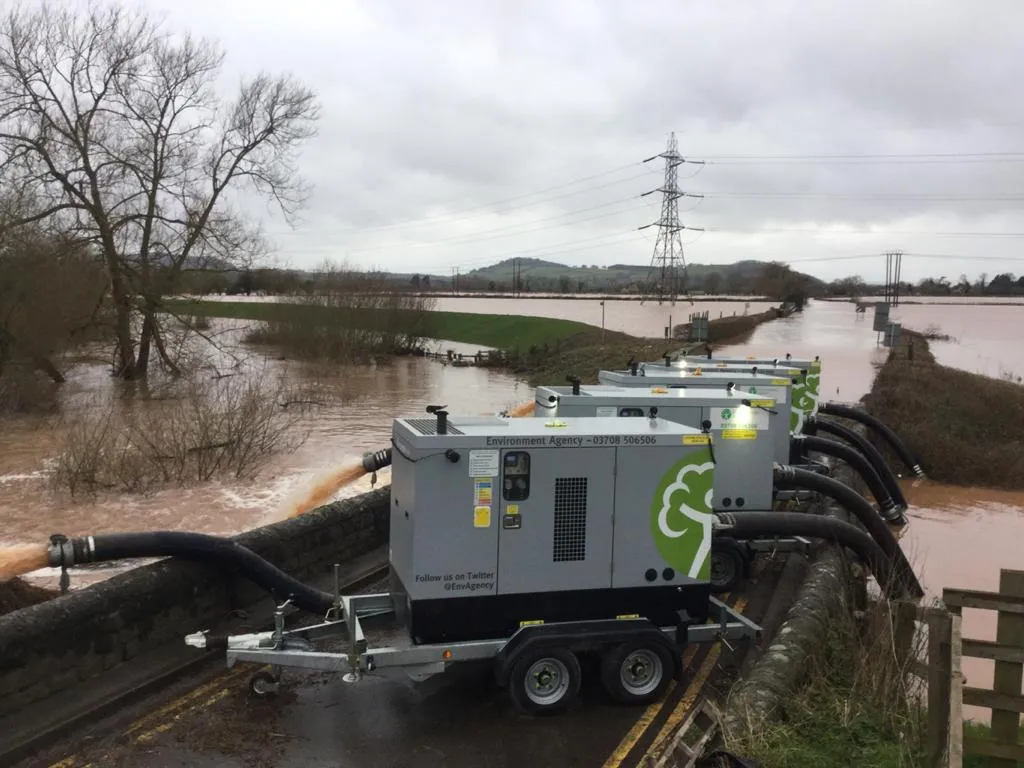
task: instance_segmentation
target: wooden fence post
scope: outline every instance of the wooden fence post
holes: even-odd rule
[[[950,642],[951,676],[949,719],[948,768],[962,768],[963,760],[963,721],[962,700],[963,686],[962,663],[962,616],[950,613],[951,644]]]
[[[894,627],[894,650],[898,667],[902,669],[906,667],[912,650],[912,645],[917,629],[917,619],[919,608],[916,604],[905,600],[898,600],[896,604]]]
[[[1022,688],[1022,670],[1024,666],[1020,662],[995,661],[993,692],[997,694],[1020,696]],[[1024,649],[1024,614],[998,611],[996,641],[1001,645]],[[993,708],[991,719],[991,731],[993,739],[997,742],[1016,744],[1018,740],[1020,717],[1019,712]],[[999,590],[1000,594],[1015,597],[1024,597],[1024,572],[1001,569]],[[990,764],[994,768],[1016,768],[1017,761],[1013,759],[993,757]]]
[[[948,742],[950,715],[951,651],[950,614],[943,609],[927,609],[926,617],[928,630],[928,677],[927,708],[927,764],[932,768],[942,768]]]

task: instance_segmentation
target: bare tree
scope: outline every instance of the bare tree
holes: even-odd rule
[[[240,212],[247,189],[276,204],[289,223],[309,192],[295,172],[295,154],[303,141],[314,134],[319,107],[312,92],[287,76],[258,75],[242,83],[233,101],[223,103],[213,88],[224,58],[214,42],[166,33],[144,13],[91,4],[83,11],[32,1],[27,8],[14,8],[0,23],[0,181],[15,188],[32,189],[43,202],[31,220],[54,219],[103,257],[115,314],[116,375],[126,379],[146,376],[153,347],[168,370],[177,371],[161,332],[162,299],[186,270],[249,265],[264,246],[260,231]]]

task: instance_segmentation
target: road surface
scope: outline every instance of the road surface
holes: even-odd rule
[[[624,707],[610,702],[600,687],[595,670],[587,670],[579,701],[570,712],[550,718],[531,718],[516,711],[506,691],[496,688],[490,666],[454,668],[426,682],[416,683],[401,675],[390,679],[368,676],[356,684],[345,683],[336,675],[286,669],[278,695],[257,700],[248,694],[247,681],[256,667],[242,664],[230,670],[219,666],[202,675],[183,680],[129,708],[89,726],[16,766],[22,768],[105,768],[109,766],[210,767],[349,768],[570,768],[632,768],[664,750],[673,732],[702,698],[725,689],[747,649],[745,643],[733,649],[717,642],[689,648],[684,657],[686,668],[661,701],[646,707]],[[781,569],[781,559],[763,568],[742,595],[729,595],[727,601],[756,621],[762,621]]]

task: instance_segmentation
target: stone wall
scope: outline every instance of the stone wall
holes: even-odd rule
[[[134,663],[144,655],[168,646],[184,647],[183,638],[189,632],[216,627],[234,611],[270,601],[265,593],[237,575],[219,570],[217,566],[169,559],[136,568],[58,598],[0,616],[0,719],[39,704],[52,696],[75,697],[77,688],[88,686],[97,676]],[[234,539],[295,577],[307,578],[328,573],[335,563],[344,563],[384,545],[388,538],[389,486],[326,506],[301,516],[242,533]]]

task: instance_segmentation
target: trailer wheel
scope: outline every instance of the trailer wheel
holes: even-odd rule
[[[713,593],[719,594],[732,591],[738,586],[742,579],[746,568],[746,555],[734,540],[725,539],[714,542],[711,549],[710,579],[711,589]]]
[[[277,692],[279,685],[279,681],[270,671],[262,670],[252,675],[249,681],[248,687],[251,694],[256,697],[261,698],[269,696]]]
[[[580,690],[582,674],[580,664],[575,654],[565,648],[542,648],[527,651],[514,663],[509,680],[510,695],[516,705],[525,712],[535,715],[545,715],[561,712],[568,708]]]
[[[638,640],[627,642],[611,647],[602,659],[601,672],[602,684],[613,699],[620,703],[629,705],[648,704],[660,698],[675,675],[675,659],[666,644],[652,640]]]

